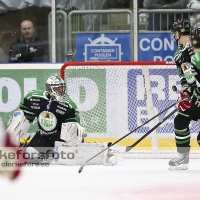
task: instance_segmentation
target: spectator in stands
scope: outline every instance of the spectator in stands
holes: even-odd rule
[[[9,49],[12,43],[16,40],[16,36],[15,31],[12,30],[8,24],[4,25],[3,23],[3,28],[1,25],[0,32],[0,63],[5,63],[9,62]]]
[[[149,14],[148,30],[169,30],[171,25],[172,24],[174,20],[182,18],[187,19],[188,19],[188,14],[183,14],[183,16],[180,15],[182,14],[176,14],[174,17],[174,13],[163,14],[159,13],[153,13]],[[149,0],[147,3],[146,8],[149,9],[186,9],[186,5],[188,4],[188,0]]]
[[[138,6],[139,8],[143,8],[144,6],[144,0],[138,0]]]
[[[130,6],[130,0],[119,0],[118,7],[119,8],[129,8]]]
[[[8,62],[9,58],[8,60],[9,55],[8,57],[9,47],[7,50],[6,39],[5,41],[5,36],[3,36],[0,42],[0,63],[4,63]]]
[[[118,7],[119,8],[132,8],[133,6],[133,0],[119,0]],[[147,0],[138,0],[138,8],[144,8],[146,4]]]
[[[13,63],[36,62],[43,62],[44,48],[42,40],[35,36],[34,35],[34,27],[32,21],[28,20],[26,20],[21,23],[21,31],[22,37],[18,38],[13,44],[10,49],[9,58],[9,62]]]
[[[146,8],[147,2],[150,0],[143,0],[143,7]]]
[[[196,13],[195,13],[191,15],[190,18],[191,27],[198,28],[196,27],[200,27],[200,14]],[[196,0],[190,0],[188,4],[187,3],[187,8],[190,9],[196,10],[200,10],[200,1]]]

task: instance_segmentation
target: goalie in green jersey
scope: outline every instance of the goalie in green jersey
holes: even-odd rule
[[[52,153],[57,155],[56,160],[58,164],[76,165],[81,164],[91,155],[105,147],[105,144],[101,143],[92,144],[88,143],[83,143],[83,140],[86,136],[85,128],[80,125],[80,120],[79,111],[76,105],[66,93],[66,86],[64,80],[60,77],[56,75],[52,75],[46,80],[45,89],[31,91],[25,96],[20,106],[20,110],[14,112],[14,114],[12,122],[6,131],[13,134],[16,145],[19,145],[21,137],[28,132],[31,123],[37,118],[37,123],[38,129],[28,145],[25,149],[25,154],[29,160],[36,160],[41,158],[41,156],[49,157]],[[111,159],[108,160],[108,156],[113,158],[115,157],[109,155],[109,149],[106,154],[102,154],[102,156],[96,160],[94,159],[91,164],[103,164],[108,165],[113,163],[109,163]]]

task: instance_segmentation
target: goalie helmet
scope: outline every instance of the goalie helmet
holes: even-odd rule
[[[193,28],[195,29],[191,29],[189,37],[190,37],[191,45],[192,46],[197,47],[195,48],[200,48],[200,28]]]
[[[171,32],[172,38],[176,40],[179,40],[181,35],[189,35],[190,33],[190,25],[188,20],[187,19],[184,19],[175,21],[174,22],[170,30]],[[179,37],[179,39],[175,39],[175,35],[178,31]]]
[[[60,77],[56,75],[54,75],[50,76],[47,80],[46,85],[45,83],[46,91],[49,93],[58,101],[60,102],[64,102],[64,99],[66,86],[63,79]]]

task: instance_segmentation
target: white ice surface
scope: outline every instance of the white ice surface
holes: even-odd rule
[[[81,200],[159,200],[200,200],[200,159],[190,159],[189,169],[185,171],[168,171],[168,159],[124,159],[115,166],[85,166],[82,172],[78,173],[79,166],[50,165],[49,167],[39,167],[35,166],[23,167],[21,175],[18,179],[11,181],[3,177],[0,177],[0,200]]]

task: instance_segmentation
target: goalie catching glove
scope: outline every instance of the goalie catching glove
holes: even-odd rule
[[[86,137],[85,128],[83,128],[83,127],[78,124],[80,123],[74,122],[68,122],[66,123],[62,123],[61,133],[60,138],[66,142],[68,146],[74,146],[82,142],[83,138],[85,138]]]

